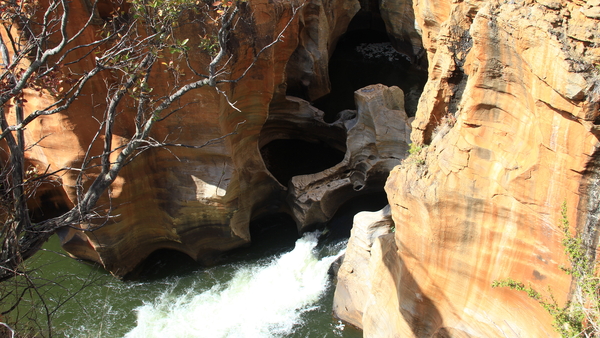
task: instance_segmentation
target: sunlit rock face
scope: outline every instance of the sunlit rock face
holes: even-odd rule
[[[241,15],[246,15],[232,36],[232,61],[227,64],[232,79],[241,76],[253,61],[255,53],[282,34],[283,38],[263,53],[256,63],[238,83],[220,87],[235,104],[235,108],[212,88],[205,87],[188,93],[177,104],[178,112],[156,126],[151,136],[157,140],[199,147],[212,139],[223,138],[201,149],[180,148],[152,149],[144,152],[124,168],[98,207],[100,214],[110,209],[115,217],[99,221],[104,226],[90,234],[66,228],[60,232],[64,248],[74,255],[100,262],[113,274],[121,276],[131,271],[152,252],[161,249],[174,249],[185,253],[198,261],[210,264],[222,252],[246,244],[251,240],[248,228],[249,220],[267,212],[278,212],[277,201],[286,200],[281,193],[286,190],[268,171],[260,154],[259,139],[273,102],[285,102],[286,68],[302,69],[300,65],[289,62],[295,51],[304,50],[319,66],[311,66],[320,82],[326,83],[328,54],[352,17],[360,7],[357,1],[309,1],[292,19],[292,9],[302,5],[296,1],[269,2],[265,1],[245,2]],[[97,130],[104,110],[106,92],[113,81],[109,74],[101,74],[65,114],[45,117],[27,128],[28,143],[41,142],[29,152],[29,161],[41,172],[80,165]],[[58,177],[60,183],[41,188],[38,200],[31,204],[42,219],[57,209],[64,210],[76,203],[76,171],[66,171]],[[199,32],[206,32],[211,26],[190,18],[193,24],[182,25],[177,33],[189,39],[191,64],[197,69],[204,69],[210,60],[208,53],[194,49],[201,44]],[[153,69],[150,85],[154,87],[153,94],[158,95],[169,92],[165,85],[174,83],[175,77],[164,62]],[[113,141],[118,146],[136,130],[131,118],[135,112],[126,109],[119,115]],[[89,12],[82,2],[75,2],[71,8],[73,18],[68,21],[71,36],[84,24]],[[27,95],[27,112],[52,102],[52,98],[32,93]],[[100,27],[94,26],[79,37],[79,43],[88,43]],[[185,83],[197,80],[190,71],[178,80]],[[91,153],[96,155],[102,147],[101,139],[92,144]],[[345,147],[344,132],[327,136],[332,140],[342,136],[338,143]],[[71,53],[73,60],[85,56],[85,49]],[[70,68],[74,73],[84,71],[76,65]],[[320,91],[328,91],[326,84]],[[93,55],[87,58],[93,63]]]
[[[377,303],[376,295],[380,292],[381,284],[388,283],[393,286],[393,274],[371,268],[371,264],[379,264],[383,258],[380,253],[381,243],[385,243],[386,248],[395,254],[393,235],[394,224],[391,215],[391,209],[389,205],[377,212],[360,212],[354,218],[351,234],[342,264],[337,274],[337,284],[334,298],[333,311],[337,317],[358,327],[364,327],[363,316],[369,305],[380,307],[384,312],[387,307]],[[394,297],[390,303],[398,303],[398,298]],[[389,322],[390,327],[395,322]],[[399,330],[390,330],[391,333]],[[381,282],[374,283],[377,279]]]
[[[414,6],[416,20],[422,29],[424,46],[429,52],[429,80],[421,97],[411,137],[413,141],[427,145],[419,154],[412,155],[392,171],[386,185],[396,234],[370,239],[369,245],[354,245],[360,238],[350,240],[349,254],[360,252],[341,266],[335,312],[343,319],[363,328],[365,337],[536,337],[557,336],[551,325],[552,319],[543,308],[520,292],[491,287],[493,281],[510,277],[544,292],[549,286],[560,305],[569,299],[571,280],[559,267],[567,263],[561,243],[560,215],[561,203],[566,202],[572,232],[577,231],[591,247],[596,247],[598,238],[597,186],[598,176],[598,73],[592,68],[600,59],[598,4],[566,1],[465,1],[417,1]]]
[[[292,215],[300,232],[328,221],[342,204],[353,197],[382,191],[389,172],[405,155],[411,129],[404,111],[404,92],[397,87],[375,86],[359,90],[356,95],[356,110],[342,112],[336,122],[323,122],[323,113],[309,103],[330,92],[329,59],[339,39],[359,10],[382,20],[376,8],[365,8],[359,1],[323,0],[300,2],[256,0],[242,4],[244,18],[231,38],[232,56],[226,70],[235,79],[248,72],[238,83],[220,85],[227,98],[208,86],[188,93],[177,104],[178,112],[155,126],[153,139],[191,146],[200,146],[211,140],[219,140],[199,149],[173,147],[146,150],[126,166],[98,206],[100,215],[110,211],[114,217],[96,220],[103,226],[92,233],[63,228],[59,232],[63,247],[74,256],[99,262],[114,275],[123,276],[133,271],[153,252],[163,249],[178,250],[203,263],[213,264],[222,252],[250,243],[249,220],[283,212]],[[102,140],[93,141],[104,110],[106,92],[115,80],[107,73],[91,81],[86,91],[66,113],[42,118],[27,129],[29,143],[40,141],[29,153],[29,161],[41,171],[80,166],[91,142],[90,155],[101,152]],[[32,208],[42,218],[76,204],[77,171],[66,171],[57,178],[61,184],[44,186]],[[193,24],[182,25],[176,33],[188,39],[190,62],[197,69],[204,69],[210,60],[208,53],[195,48],[201,44],[199,32],[211,31],[201,21],[190,18]],[[177,74],[166,61],[152,70],[150,83],[154,96],[168,93],[167,83],[196,81],[192,73]],[[114,145],[123,144],[135,131],[133,108],[125,108],[118,117],[113,139]],[[416,34],[402,35],[389,14],[386,22],[397,46],[406,39],[403,53],[413,55],[421,47],[409,45]],[[68,25],[72,35],[83,24],[90,10],[78,2],[71,8],[74,18]],[[53,98],[30,93],[28,111],[52,102]],[[248,69],[258,50],[277,39],[280,33],[283,38],[262,53],[252,68]],[[77,41],[88,44],[99,26],[94,26]],[[93,58],[82,50],[72,53],[73,60],[83,57],[94,63]],[[302,98],[290,96],[288,87],[303,88]],[[92,169],[81,183],[88,184],[96,173]],[[83,66],[71,67],[72,72],[84,72]],[[293,9],[302,5],[297,14],[292,18]],[[81,224],[87,228],[99,224]]]

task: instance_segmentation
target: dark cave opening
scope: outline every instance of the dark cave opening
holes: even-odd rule
[[[389,86],[398,86],[404,91],[406,112],[409,117],[414,116],[421,93],[427,80],[427,60],[424,52],[420,47],[414,48],[408,37],[390,37],[386,30],[386,25],[379,11],[377,1],[361,1],[362,9],[356,14],[347,27],[346,32],[336,42],[335,48],[328,62],[328,71],[330,87],[330,93],[321,97],[309,97],[309,89],[310,83],[306,83],[294,77],[288,79],[286,94],[310,101],[312,105],[325,112],[324,120],[329,123],[334,122],[339,112],[348,109],[356,109],[354,101],[354,91],[366,86],[380,83]]]
[[[154,251],[145,259],[131,272],[124,277],[125,280],[137,280],[146,281],[159,280],[171,276],[181,276],[186,275],[200,268],[202,266],[188,255],[177,250],[169,249],[160,249]]]
[[[328,241],[334,241],[349,238],[353,224],[353,219],[356,214],[363,211],[378,211],[385,207],[388,203],[387,194],[383,191],[376,192],[353,197],[342,205],[328,223],[326,227],[327,230],[323,237]]]
[[[67,204],[68,198],[64,190],[52,187],[48,184],[42,186],[38,191],[36,196],[28,200],[28,206],[30,213],[31,221],[35,223],[40,222],[55,217],[57,217],[64,214],[70,210],[70,208]]]
[[[334,166],[343,160],[345,152],[337,149],[322,141],[311,142],[298,139],[278,139],[270,142],[261,148],[261,154],[265,164],[270,173],[275,177],[280,184],[286,186],[290,179],[294,176],[310,174],[319,172]]]
[[[251,236],[251,244],[249,248],[245,249],[240,249],[238,255],[241,254],[245,257],[256,255],[262,255],[265,253],[270,255],[282,253],[293,246],[299,236],[296,224],[292,217],[286,213],[275,213],[258,218],[250,222],[249,228]]]
[[[325,112],[325,122],[333,122],[340,111],[347,109],[356,109],[354,101],[354,91],[369,85],[379,83],[389,86],[399,86],[405,93],[405,108],[408,116],[414,116],[419,98],[427,79],[427,71],[413,64],[409,56],[394,49],[386,33],[371,29],[360,29],[347,32],[341,37],[329,62],[329,75],[331,86],[331,92],[323,97],[314,101],[313,105]]]
[[[233,263],[241,263],[254,260],[271,255],[281,254],[293,248],[295,242],[299,237],[296,224],[290,215],[283,213],[277,213],[264,216],[250,222],[249,227],[251,238],[251,244],[220,254],[215,261],[218,265]],[[207,267],[196,261],[185,253],[171,249],[157,249],[147,257],[131,272],[125,276],[124,280],[151,281],[160,280],[172,276],[184,276]]]
[[[288,214],[283,212],[279,212],[258,217],[249,223],[249,229],[251,237],[251,242],[246,246],[238,248],[223,254],[221,258],[222,263],[242,263],[255,261],[268,256],[276,256],[292,250],[299,236],[296,224],[292,217]]]
[[[295,242],[299,237],[297,226],[291,215],[282,212],[263,216],[251,222],[250,227],[252,242],[248,247],[237,249],[227,255],[229,259],[239,260],[250,259],[266,254],[279,254],[293,247]],[[356,214],[363,211],[377,211],[383,209],[388,203],[386,192],[381,191],[365,194],[351,198],[340,206],[331,220],[323,224],[314,224],[314,227],[309,227],[306,231],[314,231],[318,229],[323,231],[320,239],[320,243],[335,243],[349,238],[353,224],[353,219]]]

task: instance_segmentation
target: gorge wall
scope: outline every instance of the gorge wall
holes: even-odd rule
[[[177,104],[178,112],[157,124],[152,133],[153,139],[195,147],[214,141],[202,148],[171,147],[145,150],[122,170],[98,207],[99,214],[109,211],[112,217],[81,225],[85,230],[96,228],[93,232],[64,228],[58,231],[63,247],[74,256],[98,262],[114,275],[123,276],[133,271],[153,252],[163,249],[177,250],[204,264],[214,264],[222,253],[250,242],[249,222],[265,216],[286,212],[295,219],[299,233],[322,225],[332,217],[341,205],[356,197],[382,192],[388,173],[405,155],[410,133],[408,118],[404,112],[404,92],[397,87],[375,86],[358,94],[355,109],[331,113],[332,121],[324,122],[324,113],[309,103],[331,92],[328,61],[340,39],[358,12],[362,19],[352,25],[354,30],[369,29],[385,34],[386,24],[394,30],[392,41],[409,57],[421,50],[421,45],[410,45],[417,37],[411,21],[383,18],[377,5],[356,1],[327,0],[323,1],[262,1],[240,2],[240,18],[228,44],[231,60],[223,65],[230,78],[235,79],[247,72],[239,81],[218,86],[226,96],[209,87],[203,87],[184,96]],[[32,172],[41,173],[80,166],[85,155],[101,153],[102,137],[95,136],[104,115],[106,96],[115,82],[109,71],[93,79],[66,113],[40,117],[26,129],[27,143],[36,145],[27,153]],[[29,206],[40,219],[77,205],[77,170],[63,170],[56,175],[54,183],[41,186]],[[203,36],[210,33],[211,24],[197,18],[197,14],[185,12],[175,33],[189,38],[189,61],[197,70],[206,68],[211,56],[198,47]],[[196,79],[190,70],[176,74],[173,69],[187,67],[184,59],[161,62],[151,74],[152,95],[166,94],[175,79],[183,83]],[[135,110],[132,105],[119,112],[112,142],[118,147],[133,135]],[[110,19],[110,2],[103,2],[95,21],[72,45],[86,44],[97,38],[102,23]],[[71,36],[84,25],[90,12],[89,2],[72,3],[68,29]],[[95,61],[93,55],[82,49],[73,51],[68,60],[86,60],[69,67],[69,72],[82,73]],[[48,104],[56,98],[28,90],[26,113]],[[90,169],[82,182],[85,187],[98,172]],[[273,42],[272,46],[264,51],[250,68],[258,51]],[[408,26],[409,30],[397,28],[398,24]],[[392,3],[389,9],[399,11]]]
[[[509,277],[530,285],[548,295],[548,286],[561,305],[570,298],[571,279],[559,267],[567,264],[561,243],[560,206],[565,201],[573,233],[580,234],[591,248],[597,247],[598,231],[596,200],[596,163],[598,142],[599,92],[600,80],[597,66],[600,62],[599,2],[591,1],[415,1],[414,8],[429,60],[429,79],[419,103],[411,139],[424,147],[392,171],[386,185],[392,213],[356,219],[346,259],[341,267],[335,305],[338,316],[364,329],[365,337],[535,337],[558,336],[551,326],[551,317],[541,306],[521,292],[491,287],[493,281]],[[396,232],[389,235],[393,223]]]
[[[380,1],[311,0],[306,2],[254,0],[244,4],[252,14],[235,37],[234,61],[226,66],[234,79],[245,71],[256,53],[285,29],[283,39],[265,52],[239,82],[221,87],[235,107],[212,88],[202,88],[183,97],[181,110],[152,131],[154,139],[172,139],[182,144],[197,145],[227,135],[218,142],[200,149],[154,149],[143,153],[122,171],[100,208],[111,209],[115,217],[93,233],[69,229],[59,231],[65,249],[73,255],[99,262],[114,275],[125,276],[157,249],[174,249],[209,265],[223,252],[250,242],[249,222],[261,216],[283,212],[292,215],[300,232],[326,222],[345,201],[386,188],[390,206],[381,212],[357,217],[345,260],[340,270],[334,310],[341,319],[364,329],[365,337],[456,337],[555,336],[548,313],[519,292],[490,288],[493,280],[511,277],[543,290],[550,285],[559,302],[568,300],[571,280],[558,268],[566,262],[561,245],[560,206],[566,201],[573,230],[583,234],[589,244],[596,245],[597,237],[598,103],[600,99],[600,76],[594,67],[600,63],[599,1],[452,1],[448,0]],[[366,28],[388,32],[392,46],[417,70],[428,67],[428,78],[411,124],[403,106],[417,93],[377,84],[355,91],[356,108],[333,113],[334,121],[324,121],[325,113],[310,104],[330,93],[329,60],[346,30]],[[40,142],[29,153],[29,161],[40,171],[77,166],[91,142],[93,152],[100,146],[92,141],[110,77],[98,78],[65,114],[44,117],[27,128],[28,143]],[[55,178],[63,185],[43,187],[31,207],[45,216],[76,204],[75,173],[68,171]],[[326,167],[278,167],[288,146],[288,152],[326,148],[320,156],[340,159]],[[201,24],[182,26],[191,46],[200,45]],[[28,92],[28,112],[51,101],[51,97]],[[152,74],[155,85],[172,81],[167,65]],[[132,134],[133,126],[124,122],[116,133],[115,144]],[[82,21],[88,10],[83,2],[73,1],[72,10]],[[206,66],[208,55],[195,51],[192,62]],[[405,159],[411,141],[424,147]],[[93,40],[96,28],[89,29],[79,42]],[[84,23],[75,19],[70,24],[73,30]],[[303,4],[296,17],[292,17],[292,8]],[[167,91],[157,85],[156,93]]]

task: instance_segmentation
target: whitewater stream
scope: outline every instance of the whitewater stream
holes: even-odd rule
[[[293,250],[257,263],[238,267],[230,281],[218,283],[206,290],[194,284],[181,292],[167,290],[153,301],[137,308],[137,326],[124,336],[128,338],[171,337],[243,338],[284,337],[294,333],[294,329],[303,324],[302,314],[314,310],[319,299],[325,292],[329,284],[327,272],[331,264],[343,251],[338,248],[336,254],[319,259],[314,251],[318,241],[318,233],[308,233],[297,241]]]
[[[313,337],[338,337],[351,338],[362,337],[361,332],[343,324],[332,317],[333,280],[328,273],[331,263],[345,252],[346,241],[319,242],[319,232],[313,232],[296,240],[288,235],[277,245],[240,254],[233,262],[210,268],[179,269],[141,282],[124,282],[115,279],[99,269],[56,254],[53,250],[58,250],[57,238],[51,241],[33,263],[40,268],[43,278],[60,280],[63,287],[48,287],[45,293],[49,300],[49,308],[69,298],[69,293],[80,288],[82,284],[90,284],[56,311],[52,316],[54,337],[90,338],[94,337],[137,338],[166,337],[212,338]]]

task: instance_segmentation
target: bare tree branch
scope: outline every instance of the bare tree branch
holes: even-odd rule
[[[71,228],[84,232],[93,238],[93,232],[114,223],[116,206],[111,197],[111,187],[125,166],[150,149],[165,149],[178,158],[169,148],[200,149],[222,141],[239,132],[246,121],[238,122],[234,128],[199,145],[180,143],[170,132],[165,138],[153,136],[154,127],[199,101],[185,101],[185,95],[199,88],[210,86],[236,111],[241,112],[223,84],[237,82],[246,77],[265,52],[281,41],[303,5],[293,8],[291,18],[273,40],[255,53],[252,61],[237,78],[232,79],[230,71],[235,59],[227,45],[237,33],[236,26],[246,11],[240,9],[241,1],[233,1],[231,6],[216,8],[206,5],[210,14],[204,13],[199,17],[214,20],[216,45],[209,53],[211,60],[193,69],[183,40],[177,38],[176,26],[183,10],[193,10],[193,2],[187,7],[172,7],[167,17],[159,16],[157,10],[142,1],[131,1],[131,19],[120,22],[120,26],[90,42],[83,39],[92,28],[93,15],[87,17],[83,26],[73,29],[67,25],[71,14],[68,0],[51,0],[38,12],[30,12],[16,4],[0,38],[0,55],[2,59],[0,79],[0,217],[1,224],[0,282],[16,277],[26,278],[26,292],[39,293],[33,280],[29,286],[28,273],[22,263],[37,252],[45,241],[59,228]],[[26,145],[24,136],[26,128],[45,116],[67,113],[77,99],[89,94],[90,86],[103,82],[107,85],[100,104],[92,104],[89,117],[97,121],[97,127],[77,163],[58,168],[47,166],[32,176],[25,164],[29,153],[46,142],[44,135]],[[32,223],[26,201],[35,196],[40,184],[61,184],[75,195],[72,208],[55,217]],[[194,74],[184,78],[175,67],[169,68],[175,79],[166,84],[156,82],[157,61],[166,55],[178,66],[186,67]],[[25,115],[25,96],[36,92],[54,101]],[[124,135],[115,133],[126,118],[134,131],[127,129]],[[62,89],[51,87],[60,79],[66,78],[73,77]],[[56,311],[46,307],[47,329],[51,334],[50,318]],[[12,331],[8,324],[0,323]],[[159,88],[155,94],[152,88]],[[14,307],[8,306],[9,313]]]

